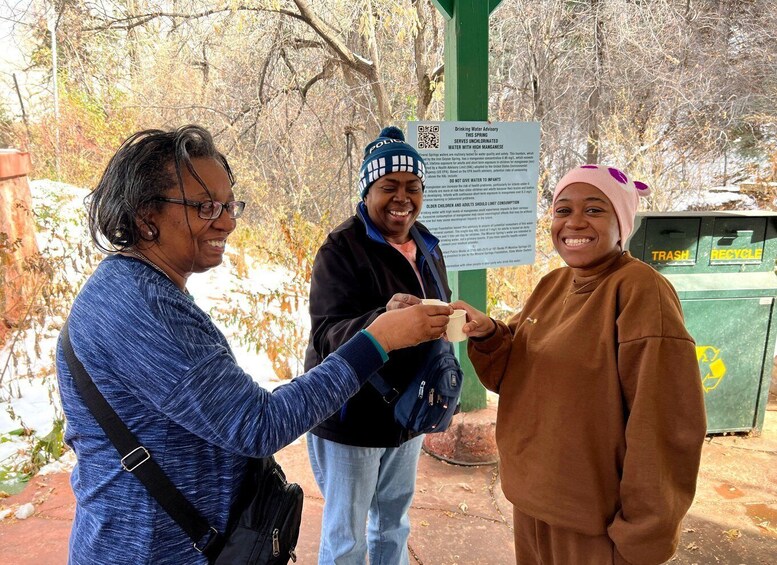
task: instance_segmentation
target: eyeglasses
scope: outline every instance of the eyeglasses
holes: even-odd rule
[[[225,203],[218,201],[195,201],[162,197],[158,197],[153,200],[164,202],[179,204],[192,207],[197,208],[199,218],[207,220],[214,220],[220,217],[225,208],[231,219],[238,219],[244,212],[246,203],[243,201],[233,201]]]

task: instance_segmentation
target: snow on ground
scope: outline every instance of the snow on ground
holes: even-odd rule
[[[267,292],[278,287],[290,277],[284,270],[273,266],[248,261],[250,273],[245,279],[235,277],[230,260],[227,256],[223,264],[205,273],[192,275],[187,284],[187,289],[194,297],[196,303],[206,312],[211,312],[223,305],[225,300],[229,300],[233,291],[239,288],[243,291]],[[214,319],[215,323],[228,339],[238,364],[257,382],[270,390],[282,383],[275,375],[270,360],[264,352],[257,353],[249,347],[240,345],[238,338],[238,329],[225,325]],[[299,312],[293,313],[299,324],[309,329],[309,317],[307,313],[307,305],[305,302]],[[291,364],[292,373],[295,374],[295,366]],[[246,284],[250,284],[250,288],[246,288]]]
[[[62,412],[56,392],[56,378],[53,368],[54,351],[57,332],[52,330],[52,335],[40,343],[40,353],[34,358],[31,370],[34,378],[16,374],[10,369],[0,383],[0,468],[13,467],[29,448],[29,439],[6,434],[23,426],[33,430],[37,438],[43,437],[51,431],[56,415]],[[44,229],[37,234],[38,249],[47,249],[52,253],[66,255],[73,252],[65,247],[81,244],[87,248],[92,248],[83,214],[83,200],[89,190],[48,180],[30,182],[34,210],[39,217],[58,215],[66,219],[56,224],[56,237]],[[236,277],[228,252],[223,264],[205,273],[192,275],[187,285],[197,304],[206,312],[212,312],[229,301],[235,289],[264,292],[277,288],[291,276],[282,269],[248,260],[249,275],[244,278]],[[257,382],[270,390],[283,383],[275,375],[271,363],[266,354],[239,344],[236,329],[222,324],[214,318],[214,322],[227,337],[239,364]],[[58,461],[44,467],[40,472],[53,472],[72,468],[75,459],[69,451]],[[306,302],[294,315],[298,324],[310,328]],[[69,281],[82,281],[83,273],[73,271],[66,274]],[[8,356],[8,345],[1,352],[0,365],[4,364]],[[24,344],[28,351],[33,351],[33,341],[30,337]],[[9,389],[14,392],[10,401],[1,401],[9,396]],[[296,367],[291,366],[292,374],[297,374]]]

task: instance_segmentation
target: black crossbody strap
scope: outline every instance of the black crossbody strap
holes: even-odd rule
[[[208,552],[220,542],[220,535],[199,513],[196,509],[174,485],[146,448],[142,446],[99,391],[73,350],[68,333],[67,321],[62,330],[62,343],[66,361],[77,388],[83,400],[120,455],[120,463],[122,468],[136,476],[165,511],[175,520],[191,539],[197,551]]]
[[[410,229],[410,233],[416,243],[417,247],[421,252],[426,261],[429,266],[437,288],[438,294],[438,298],[447,302],[447,298],[440,274],[428,248],[425,241],[414,224]]]

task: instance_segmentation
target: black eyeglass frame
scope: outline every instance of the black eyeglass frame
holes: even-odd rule
[[[219,218],[225,209],[231,219],[237,219],[241,217],[245,209],[246,203],[242,201],[221,202],[216,200],[199,201],[162,197],[156,197],[155,201],[177,204],[197,208],[198,215],[201,219],[210,220],[215,220]],[[204,205],[213,205],[213,212],[209,215],[204,215],[203,210]]]

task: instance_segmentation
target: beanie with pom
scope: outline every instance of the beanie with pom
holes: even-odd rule
[[[366,196],[371,185],[380,178],[388,174],[398,172],[409,172],[414,174],[425,184],[425,164],[422,158],[414,147],[405,142],[405,138],[401,130],[394,126],[388,126],[381,131],[377,138],[365,147],[363,160],[359,174],[359,189],[362,199]]]
[[[644,182],[630,180],[625,173],[616,168],[604,165],[586,164],[575,168],[568,172],[558,183],[553,193],[553,208],[563,190],[568,186],[575,183],[586,183],[599,189],[610,201],[613,206],[619,225],[621,245],[625,244],[633,229],[635,217],[639,202],[639,197],[649,195],[651,191]]]

